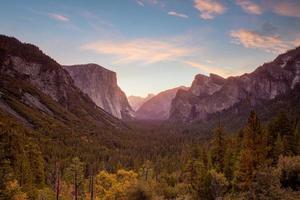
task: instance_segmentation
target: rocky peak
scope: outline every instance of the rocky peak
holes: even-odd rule
[[[118,118],[128,119],[132,117],[133,111],[130,106],[128,102],[127,98],[124,92],[120,88],[117,84],[117,80],[116,73],[96,64],[85,64],[81,65],[64,66],[64,69],[66,69],[74,80],[75,84],[80,90],[86,94],[100,107],[104,109],[104,110]]]
[[[194,80],[190,88],[190,92],[197,96],[201,96],[201,97],[213,94],[214,93],[220,89],[225,82],[225,79],[219,76],[211,73],[209,77],[201,74],[197,74],[199,75],[196,75]]]
[[[173,121],[189,122],[197,120],[205,120],[208,115],[225,110],[243,101],[249,101],[252,105],[256,105],[263,101],[273,99],[278,96],[290,92],[300,81],[300,48],[295,49],[290,51],[277,57],[273,62],[263,64],[251,73],[225,79],[216,75],[210,75],[210,77],[202,75],[197,75],[194,80],[190,89],[186,92],[182,92],[177,94],[172,103],[170,114],[170,120]]]

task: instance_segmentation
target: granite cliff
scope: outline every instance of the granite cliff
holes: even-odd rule
[[[82,65],[64,66],[64,69],[67,70],[73,79],[75,84],[81,91],[89,96],[95,103],[95,104],[114,116],[120,119],[129,119],[133,117],[133,111],[131,107],[128,102],[127,98],[124,92],[120,88],[117,84],[117,77],[115,72],[111,71],[100,66],[96,64],[86,64]]]
[[[283,54],[278,56],[274,61],[264,64],[251,73],[225,79],[216,75],[204,76],[206,75],[197,75],[194,80],[190,89],[186,91],[180,90],[177,92],[176,96],[172,102],[169,120],[172,122],[192,122],[206,119],[208,115],[223,111],[243,101],[247,101],[250,106],[254,106],[264,101],[273,99],[278,96],[289,92],[294,89],[296,85],[300,82],[300,46]]]

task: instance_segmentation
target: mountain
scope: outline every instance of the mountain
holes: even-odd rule
[[[56,132],[60,133],[65,131],[70,132],[78,132],[87,133],[83,129],[87,130],[91,127],[100,127],[104,130],[113,129],[121,129],[125,127],[123,123],[100,108],[86,95],[79,90],[75,85],[73,80],[67,71],[64,70],[63,67],[54,60],[46,55],[37,47],[33,45],[19,42],[17,39],[1,35],[0,38],[0,90],[1,94],[0,103],[0,109],[7,114],[24,123],[28,126],[37,129],[43,129],[47,131]]]
[[[126,96],[124,92],[120,88],[117,84],[117,77],[115,72],[111,71],[100,66],[96,64],[83,64],[85,65],[80,65],[64,66],[64,69],[67,70],[73,79],[75,84],[81,91],[89,96],[95,103],[95,104],[114,116],[120,119],[125,119],[132,118],[133,112],[132,108],[129,104]]]
[[[202,75],[197,75],[190,89],[186,91],[179,90],[172,102],[169,118],[171,122],[190,122],[202,120],[206,120],[209,115],[226,110],[242,102],[247,102],[249,106],[254,106],[266,101],[271,100],[280,95],[290,93],[300,81],[300,46],[283,54],[278,56],[274,61],[264,64],[251,73],[225,79],[215,75],[210,75],[209,77]]]
[[[171,103],[176,94],[178,90],[187,90],[187,88],[183,86],[182,86],[175,88],[171,89],[161,92],[148,100],[136,111],[136,117],[137,119],[150,120],[164,120],[168,119],[171,105]]]
[[[135,96],[130,96],[129,95],[128,100],[132,108],[136,111],[147,101],[154,96],[156,95],[152,94],[149,94],[145,97]]]

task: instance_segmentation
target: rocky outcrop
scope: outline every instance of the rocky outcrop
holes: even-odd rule
[[[252,106],[259,104],[260,102],[273,99],[279,95],[284,94],[292,90],[300,81],[299,75],[300,73],[300,48],[297,48],[279,56],[272,62],[263,65],[259,67],[252,73],[224,79],[215,75],[211,75],[208,77],[201,75],[197,75],[191,87],[188,91],[179,91],[172,102],[169,120],[175,122],[191,122],[199,120],[205,120],[208,115],[225,110],[243,101],[247,101]]]
[[[75,116],[84,121],[103,125],[107,125],[117,127],[121,127],[123,123],[100,108],[96,106],[90,98],[79,90],[75,85],[73,80],[67,71],[59,64],[57,62],[46,55],[36,46],[29,44],[22,43],[14,38],[0,35],[0,75],[1,77],[0,84],[3,90],[4,89],[10,86],[15,87],[18,82],[23,82],[18,86],[19,90],[14,93],[18,95],[18,99],[14,100],[41,111],[49,115],[53,115],[53,109],[49,108],[54,106],[52,102],[50,107],[49,101],[42,102],[40,95],[37,95],[37,90],[50,97],[66,110],[63,113],[69,116]]]
[[[135,96],[129,96],[128,99],[129,103],[133,109],[133,110],[137,111],[144,103],[154,96],[156,95],[153,94],[149,94],[145,97]]]
[[[150,120],[164,120],[168,119],[171,105],[171,103],[176,94],[178,90],[187,90],[188,88],[187,88],[183,86],[164,91],[158,94],[151,98],[147,101],[140,107],[136,113],[136,117],[137,119]]]
[[[133,111],[131,107],[128,102],[127,98],[124,92],[120,88],[117,84],[117,80],[116,73],[100,66],[96,64],[86,64],[82,65],[64,66],[64,69],[68,71],[74,81],[76,86],[84,93],[88,95],[97,105],[109,113],[118,118],[127,119],[133,117]]]

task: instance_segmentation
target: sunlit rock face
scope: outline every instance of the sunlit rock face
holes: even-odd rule
[[[136,117],[137,119],[150,120],[165,120],[169,118],[169,112],[171,107],[171,103],[176,94],[178,90],[187,90],[188,88],[187,88],[183,86],[179,87],[164,91],[158,94],[151,98],[147,101],[138,109],[136,113]]]
[[[197,75],[188,91],[178,91],[172,102],[169,120],[173,122],[190,122],[202,120],[205,120],[208,115],[225,110],[242,101],[248,101],[250,105],[256,105],[263,101],[272,99],[281,94],[284,94],[292,90],[300,81],[300,48],[297,48],[279,56],[272,62],[264,64],[251,73],[225,79],[222,78],[216,75],[204,76],[206,75]]]
[[[66,69],[74,80],[75,84],[81,91],[89,96],[98,106],[102,108],[109,113],[118,118],[127,119],[133,117],[133,111],[130,106],[128,102],[127,98],[124,92],[120,88],[117,84],[117,80],[116,73],[100,66],[95,64],[86,64],[82,65],[64,66],[64,69]]]
[[[16,39],[8,36],[0,35],[0,86],[3,88],[11,86],[13,88],[21,82],[24,85],[18,86],[18,89],[13,97],[15,101],[35,109],[49,116],[64,117],[60,118],[67,121],[71,119],[81,118],[85,121],[106,127],[110,127],[120,128],[124,127],[122,122],[100,108],[85,94],[74,84],[74,81],[68,72],[57,62],[45,54],[37,47],[31,44],[23,43]],[[11,114],[21,121],[26,123],[26,119],[21,117],[14,109],[7,104],[6,100],[2,99],[0,103],[0,107],[7,112]],[[47,101],[40,97],[44,95],[49,97],[56,102]],[[58,106],[59,104],[64,111],[63,113]],[[33,125],[27,121],[30,126]],[[8,90],[4,92],[9,93]]]

